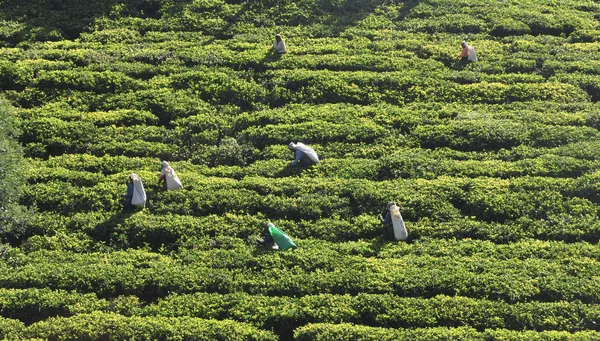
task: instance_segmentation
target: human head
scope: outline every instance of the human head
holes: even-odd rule
[[[387,205],[387,209],[389,210],[392,206],[396,205],[396,202],[389,202]]]
[[[281,41],[282,40],[282,36],[280,34],[276,34],[275,38],[277,42],[278,41]]]
[[[166,161],[162,161],[162,167],[164,168],[169,167],[169,163]]]
[[[296,149],[296,145],[292,142],[291,141],[288,145],[288,148],[294,150]]]
[[[465,41],[464,41],[460,44],[462,48],[463,46],[463,48],[468,46],[467,42]]]

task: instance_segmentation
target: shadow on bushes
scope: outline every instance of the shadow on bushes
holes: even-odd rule
[[[28,1],[16,0],[7,0],[0,2],[0,19],[12,22],[17,22],[24,25],[21,30],[21,34],[13,36],[15,40],[25,39],[40,40],[76,39],[97,18],[109,14],[115,6],[121,5],[121,15],[154,18],[160,17],[161,2],[157,0],[100,0],[94,1],[92,7],[88,0],[32,0]],[[18,43],[17,40],[11,43]]]
[[[300,176],[304,170],[312,168],[312,165],[304,166],[292,166],[288,164],[288,165],[279,171],[274,174],[274,177],[278,178],[285,177],[296,176]]]

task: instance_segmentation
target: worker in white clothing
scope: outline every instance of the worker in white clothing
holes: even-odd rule
[[[276,34],[275,39],[275,43],[274,41],[273,48],[274,52],[279,54],[283,54],[287,53],[287,48],[285,42],[280,34]]]
[[[474,47],[471,46],[467,44],[468,43],[464,41],[460,44],[462,49],[459,55],[458,54],[458,59],[462,61],[470,61],[474,62],[478,60]]]

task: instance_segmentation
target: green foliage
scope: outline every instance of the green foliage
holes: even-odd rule
[[[43,90],[49,92],[64,90],[95,91],[100,93],[107,92],[119,92],[125,89],[130,90],[136,90],[138,86],[135,81],[124,75],[119,73],[108,71],[103,72],[83,71],[76,72],[69,70],[58,70],[56,71],[40,72],[37,78],[38,86]]]
[[[62,340],[79,339],[93,340],[114,339],[126,339],[137,338],[143,340],[183,340],[212,339],[239,341],[250,340],[260,341],[265,340],[273,341],[278,339],[272,332],[258,330],[251,326],[241,323],[225,320],[220,321],[212,320],[205,320],[187,317],[177,318],[128,317],[112,313],[95,312],[90,314],[81,314],[68,318],[52,318],[32,324],[22,333],[24,337]]]
[[[264,329],[282,330],[308,325],[317,321],[328,323],[352,323],[391,328],[421,328],[473,326],[479,330],[492,329],[501,329],[520,330],[524,329],[543,330],[562,330],[574,332],[593,328],[593,319],[597,314],[595,307],[578,303],[547,303],[531,302],[511,305],[506,303],[460,297],[438,296],[431,298],[404,298],[387,294],[360,294],[356,296],[323,294],[299,298],[256,296],[241,294],[230,294],[226,295],[200,293],[188,295],[171,295],[144,309],[142,315],[175,316],[192,316],[202,318],[231,318],[253,324]]]
[[[8,317],[22,321],[28,324],[55,316],[69,316],[81,313],[86,313],[98,310],[108,310],[112,308],[110,302],[101,299],[97,299],[94,294],[85,294],[83,295],[72,292],[60,291],[53,291],[45,289],[2,289],[0,292],[0,305],[3,316]]]
[[[6,100],[0,99],[0,106],[0,204],[0,237],[5,241],[15,242],[28,234],[27,227],[33,212],[20,205],[20,200],[23,192],[26,179],[23,175],[28,166],[22,155],[22,147],[19,145],[18,140],[20,134],[14,114],[13,109]]]
[[[275,254],[258,250],[242,241],[222,236],[189,245],[192,249],[180,249],[175,256],[165,256],[149,251],[131,250],[109,253],[96,252],[83,254],[65,251],[37,251],[27,254],[14,252],[0,269],[0,283],[6,288],[44,288],[83,292],[95,292],[101,297],[137,295],[152,300],[173,293],[210,292],[228,294],[244,291],[249,294],[284,296],[299,296],[325,294],[393,294],[405,297],[429,297],[439,295],[458,295],[472,298],[504,301],[510,303],[536,301],[579,301],[596,304],[600,299],[594,288],[594,277],[600,269],[596,256],[597,247],[583,244],[583,249],[559,243],[544,242],[523,242],[511,247],[500,247],[488,242],[436,242],[384,247],[375,242],[372,246],[361,242],[339,247],[316,240],[296,239],[301,251]],[[379,253],[380,257],[368,256]]]
[[[25,328],[25,324],[19,320],[15,319],[0,317],[0,336],[4,339],[17,339],[22,333]]]
[[[477,340],[500,339],[505,338],[513,340],[582,340],[598,337],[597,332],[589,331],[573,333],[552,331],[548,332],[498,330],[487,330],[483,332],[479,332],[472,328],[465,327],[451,328],[399,329],[394,329],[376,328],[365,326],[349,324],[324,324],[312,324],[299,328],[294,335],[295,339],[300,341],[309,340],[330,340],[334,339],[355,340],[402,340],[425,339],[448,340]]]
[[[0,257],[0,339],[132,339],[315,340],[326,339],[579,340],[597,338],[600,221],[598,207],[600,99],[599,4],[586,0],[543,1],[433,0],[396,2],[380,0],[203,0],[177,1],[133,0],[96,2],[51,0],[3,1],[0,5],[0,87],[9,102],[3,104],[0,155],[1,208],[10,207],[2,222]],[[406,243],[389,240],[378,216],[391,199],[398,203],[410,236]],[[287,232],[299,247],[290,252],[273,252],[254,245],[269,221]],[[142,177],[151,208],[122,211],[126,177],[134,172]],[[286,145],[299,140],[314,148],[322,162],[308,167],[290,167],[294,155]],[[169,161],[184,184],[180,191],[166,191],[157,182],[161,160]],[[474,63],[456,62],[462,40],[475,47],[480,60]],[[290,51],[278,56],[270,51],[274,34],[281,33]],[[22,206],[38,207],[38,216]]]

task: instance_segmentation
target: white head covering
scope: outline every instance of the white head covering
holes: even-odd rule
[[[171,167],[167,161],[162,161],[162,165],[161,176],[165,176],[165,180],[167,188],[167,189],[171,190],[183,188],[180,180],[176,174],[175,170]]]

